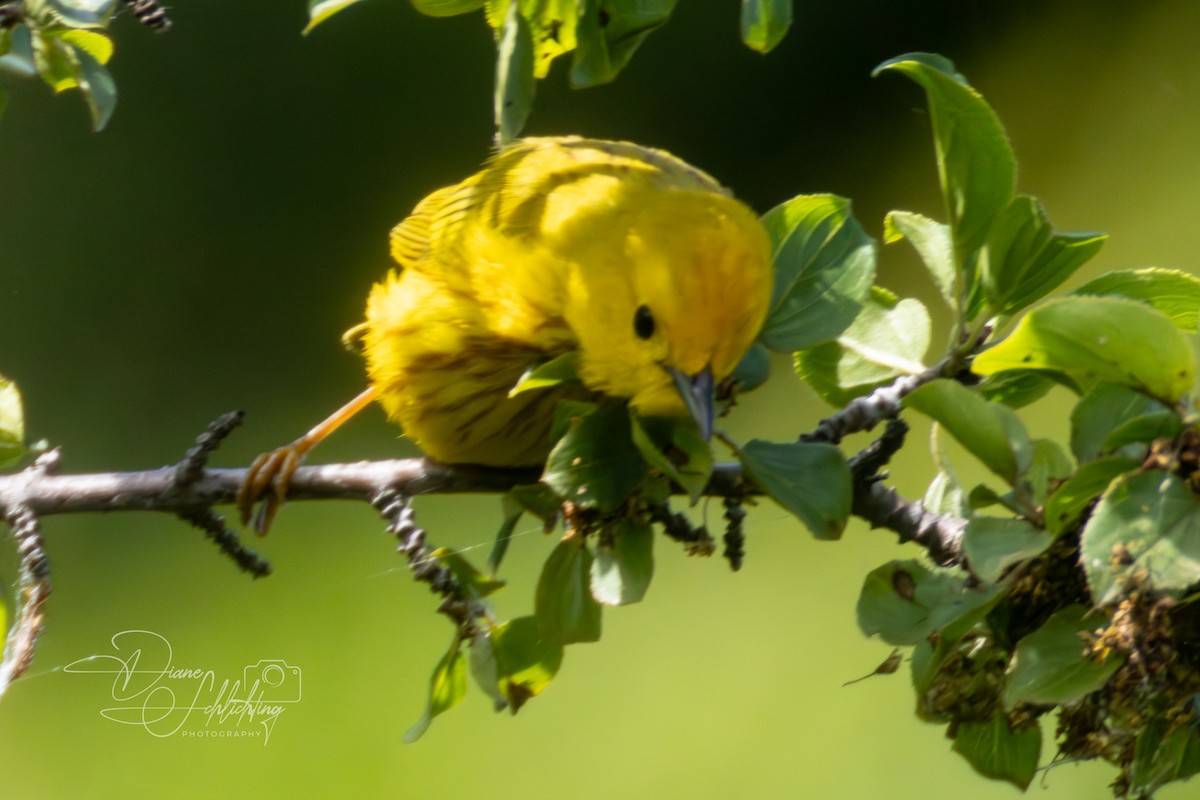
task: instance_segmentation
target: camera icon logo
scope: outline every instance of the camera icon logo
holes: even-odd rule
[[[257,695],[256,699],[269,702],[298,702],[301,697],[301,671],[299,667],[288,665],[284,660],[262,659],[257,664],[244,667],[243,685],[247,692],[253,692],[257,685]]]

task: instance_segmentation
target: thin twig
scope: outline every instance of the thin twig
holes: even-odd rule
[[[226,527],[223,517],[208,504],[199,503],[195,505],[179,508],[176,513],[183,520],[202,531],[228,556],[244,571],[250,572],[254,578],[267,576],[271,571],[270,564],[253,550],[243,546],[235,532]],[[174,492],[185,492],[191,486],[203,479],[208,458],[228,435],[243,422],[244,412],[234,411],[217,418],[197,438],[194,446],[187,451],[183,460],[174,467]]]
[[[802,435],[800,441],[838,444],[846,436],[853,433],[870,430],[884,420],[895,418],[899,415],[903,398],[918,387],[937,379],[958,374],[962,369],[962,358],[949,356],[920,373],[902,376],[889,385],[878,388],[868,395],[855,398],[836,414],[821,420],[813,431]]]
[[[685,514],[672,511],[667,503],[649,505],[646,509],[651,520],[662,525],[664,533],[670,538],[683,544],[688,555],[709,557],[716,550],[716,544],[704,525],[694,526]]]
[[[723,517],[727,520],[726,531],[723,537],[724,547],[723,555],[734,572],[739,571],[743,564],[745,553],[745,538],[743,522],[747,514],[740,498],[726,497],[724,501],[725,512]]]
[[[226,413],[212,422],[203,433],[198,436],[193,447],[186,452],[184,458],[176,467],[175,483],[179,486],[186,486],[194,483],[203,477],[203,473],[209,457],[217,448],[244,420],[244,412],[239,410]]]
[[[384,489],[371,499],[371,503],[389,523],[388,532],[396,536],[399,541],[397,551],[405,556],[415,579],[428,584],[432,592],[444,598],[438,610],[454,621],[462,638],[467,641],[478,632],[478,620],[486,618],[487,610],[479,601],[468,594],[459,583],[451,569],[440,562],[426,543],[426,531],[416,524],[414,514],[407,497],[393,489]]]
[[[869,522],[872,528],[883,527],[899,534],[901,542],[914,542],[925,548],[935,562],[943,566],[953,565],[961,561],[961,537],[967,521],[954,515],[929,513],[919,502],[905,500],[894,490],[883,485],[881,472],[902,447],[909,427],[901,418],[890,419],[882,435],[850,459],[853,488],[852,513]]]
[[[28,508],[17,505],[6,509],[5,520],[12,528],[20,560],[19,576],[15,597],[17,611],[14,623],[9,631],[0,668],[0,694],[27,670],[34,656],[36,645],[44,627],[44,605],[51,592],[48,564],[41,535],[38,516]]]

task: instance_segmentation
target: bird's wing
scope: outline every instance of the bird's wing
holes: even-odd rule
[[[391,253],[401,267],[447,276],[470,269],[470,254],[480,248],[479,236],[505,240],[519,251],[521,240],[535,240],[543,229],[546,211],[555,193],[596,185],[596,178],[607,178],[631,194],[643,189],[677,189],[710,191],[727,195],[727,191],[706,174],[667,153],[628,143],[595,141],[571,136],[523,139],[501,150],[476,174],[458,184],[435,191],[419,203],[410,216],[394,228],[391,234]],[[610,207],[615,198],[609,193],[596,192],[596,209]]]
[[[467,220],[477,206],[479,193],[478,189],[479,175],[475,175],[461,183],[435,191],[423,199],[409,216],[393,228],[390,235],[392,257],[404,269],[413,269],[425,272],[441,272],[449,265],[461,264],[463,259],[453,257],[461,247],[461,234]]]

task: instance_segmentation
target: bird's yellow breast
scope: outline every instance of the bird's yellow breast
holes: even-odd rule
[[[461,183],[431,194],[392,233],[392,251],[400,267],[372,290],[360,333],[371,379],[386,410],[429,456],[450,463],[533,466],[547,456],[554,404],[564,396],[615,395],[655,413],[686,413],[673,391],[668,367],[694,371],[708,368],[719,378],[729,373],[753,340],[765,316],[771,285],[769,245],[757,217],[706,175],[667,154],[630,144],[567,138],[523,140],[501,152],[482,171]],[[533,363],[573,350],[578,351],[582,386],[525,392],[509,398],[509,391]]]

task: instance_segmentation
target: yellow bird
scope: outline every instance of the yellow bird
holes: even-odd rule
[[[264,501],[254,523],[263,534],[286,495],[287,483],[306,451],[375,399],[430,458],[446,463],[528,467],[543,463],[553,443],[548,439],[555,404],[565,397],[624,397],[641,415],[693,416],[706,438],[711,434],[715,384],[732,372],[758,333],[768,309],[772,287],[771,253],[767,235],[757,216],[708,175],[665,152],[622,142],[559,137],[523,139],[501,150],[478,174],[428,195],[391,233],[391,252],[399,267],[371,290],[364,322],[347,333],[365,352],[370,388],[294,443],[258,457],[237,497],[244,524],[260,496]],[[579,383],[509,394],[532,364],[575,351]]]

